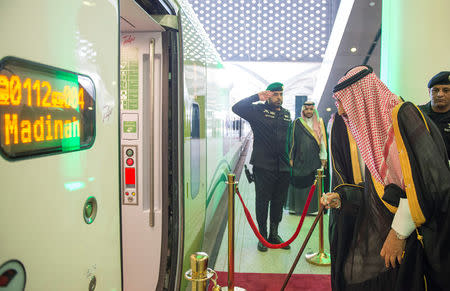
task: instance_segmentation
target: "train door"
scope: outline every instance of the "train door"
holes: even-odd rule
[[[176,269],[177,261],[171,262],[177,255],[178,230],[172,228],[169,220],[170,210],[177,212],[169,200],[169,196],[176,197],[176,191],[169,191],[169,168],[173,159],[178,157],[169,158],[169,147],[173,148],[173,140],[169,141],[169,131],[179,129],[175,127],[169,127],[168,114],[169,99],[173,98],[169,88],[173,72],[169,69],[171,60],[177,60],[176,56],[171,58],[170,52],[174,49],[171,42],[177,34],[165,25],[177,26],[176,15],[152,15],[161,11],[153,11],[159,2],[155,0],[151,7],[129,0],[125,0],[121,2],[120,67],[120,89],[121,111],[120,117],[121,131],[121,155],[122,187],[121,191],[122,223],[123,278],[125,291],[158,290],[169,287],[174,279],[170,270],[171,266]],[[171,221],[178,225],[177,215],[172,215]],[[165,27],[161,26],[155,18],[164,21]],[[169,234],[174,235],[169,240]]]
[[[183,59],[184,121],[184,154],[183,158],[184,166],[183,176],[184,190],[184,241],[183,270],[186,271],[190,268],[190,261],[189,257],[191,254],[202,250],[202,245],[204,236],[206,204],[206,165],[207,161],[206,134],[206,118],[205,114],[206,108],[207,76],[205,54],[205,46],[198,20],[196,22],[196,16],[190,7],[184,7],[180,14],[182,29]],[[187,286],[188,282],[184,280],[181,287]]]
[[[2,44],[0,48],[0,137],[1,145],[0,168],[1,193],[0,214],[0,290],[121,290],[119,160],[118,95],[119,91],[118,58],[119,27],[118,2],[110,0],[83,1],[37,0],[33,1],[17,0],[0,3],[0,24],[2,28]]]

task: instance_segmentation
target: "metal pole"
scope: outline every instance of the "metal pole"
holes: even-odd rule
[[[228,290],[234,290],[234,201],[235,179],[235,174],[228,174],[228,286]]]
[[[155,200],[154,185],[155,169],[154,165],[155,133],[155,126],[150,126],[149,138],[150,140],[149,144],[150,150],[149,157],[150,155],[150,174],[148,175],[150,180],[149,183],[150,187],[149,192],[149,199],[150,203],[149,210],[149,226],[154,228],[155,224]],[[150,59],[150,68],[149,72],[150,80],[150,97],[149,95],[150,103],[150,118],[154,119],[154,115],[155,105],[154,107],[155,99],[155,88],[154,90],[155,82],[155,39],[151,39],[149,47]]]
[[[191,268],[185,274],[186,279],[192,282],[192,291],[207,291],[206,286],[209,279],[213,277],[214,271],[207,267],[208,263],[209,257],[206,253],[202,252],[197,252],[190,255],[190,262]]]
[[[323,229],[323,215],[320,216],[319,225],[319,253],[324,253],[324,248]],[[318,187],[318,196],[317,194],[318,200],[318,209],[320,208],[321,204],[321,198],[323,190],[322,191],[323,179],[323,171],[324,170],[320,169],[316,172],[318,172],[318,178],[319,182]]]
[[[231,173],[228,176],[228,182],[227,180],[228,188],[228,283],[227,287],[222,287],[221,289],[222,291],[229,290],[235,290],[233,291],[241,290],[245,291],[245,289],[238,287],[234,286],[234,215],[235,217],[234,208],[234,200],[235,186],[237,183],[235,180],[235,175]]]
[[[287,284],[292,275],[293,271],[294,271],[301,256],[316,226],[320,217],[323,216],[323,211],[324,207],[322,204],[319,209],[318,215],[315,219],[305,239],[291,268],[288,274],[285,279],[285,280],[281,289],[281,291],[284,291]]]
[[[323,215],[320,215],[319,224],[319,251],[316,253],[310,253],[305,255],[307,261],[312,264],[322,266],[327,266],[331,264],[331,259],[330,254],[325,252],[324,249],[323,226]],[[321,206],[320,199],[322,195],[322,181],[324,176],[323,173],[323,169],[317,170],[318,190],[318,204],[320,210]]]

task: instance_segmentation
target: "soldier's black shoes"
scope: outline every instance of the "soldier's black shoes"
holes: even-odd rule
[[[275,235],[277,236],[270,236],[268,240],[269,243],[274,244],[280,244],[284,243],[284,242],[279,235]],[[290,249],[290,245],[288,245],[282,248],[283,249],[287,250]]]
[[[258,251],[262,252],[266,252],[268,249],[267,247],[260,242],[259,241],[257,247]]]

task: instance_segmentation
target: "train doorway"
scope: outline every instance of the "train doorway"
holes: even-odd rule
[[[177,116],[178,112],[177,77],[177,18],[169,13],[175,13],[166,6],[158,5],[158,1],[148,2],[142,1],[122,0],[120,7],[120,127],[121,136],[120,145],[122,232],[123,288],[125,291],[164,290],[176,290],[180,276],[177,271],[179,246],[177,185],[178,153],[177,146],[178,133]]]

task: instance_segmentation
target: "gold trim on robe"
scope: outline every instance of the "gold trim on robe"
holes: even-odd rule
[[[291,139],[291,143],[289,153],[289,159],[291,162],[292,158],[292,152],[294,145],[294,140],[295,130],[296,120],[294,120],[292,128],[292,133],[290,139]]]
[[[300,119],[300,122],[304,127],[316,141],[319,147],[319,149],[321,149],[321,145],[320,141],[313,130],[308,125],[304,120],[302,117],[299,117],[294,120],[292,128],[291,143],[289,153],[289,159],[292,160],[292,153],[294,145],[294,140],[296,121]],[[319,118],[319,122],[321,129],[325,145],[327,144],[326,137],[326,133],[324,125],[323,120],[322,118]]]
[[[364,186],[362,186],[355,184],[341,183],[343,184],[340,184],[334,187],[333,190],[334,191],[338,188],[342,186],[351,186],[364,189]]]
[[[320,149],[321,142],[320,144],[320,141],[317,136],[316,136],[314,131],[307,125],[305,120],[302,118],[300,117],[298,118],[307,131],[309,132],[316,141],[318,144]],[[323,136],[323,131],[322,134]]]
[[[418,199],[412,174],[411,166],[406,148],[401,135],[398,122],[398,114],[399,110],[403,103],[399,103],[393,110],[393,124],[395,139],[397,146],[404,181],[405,185],[405,190],[410,209],[411,214],[414,222],[417,227],[425,223],[426,219],[421,209]],[[424,120],[425,124],[428,129],[425,119]]]
[[[333,126],[331,126],[330,137],[330,158],[332,162],[333,171],[338,175],[340,180],[341,180],[341,184],[337,185],[333,190],[343,185],[350,185],[359,187],[364,188],[364,187],[357,185],[362,182],[363,182],[359,158],[357,152],[358,152],[356,142],[346,126],[347,131],[347,135],[349,143],[349,147],[351,159],[350,161],[352,165],[353,181],[356,184],[350,184],[344,183],[344,180],[339,172],[335,167],[334,156],[333,158],[332,151],[331,146],[332,148],[332,140],[331,142],[332,136]],[[323,120],[321,120],[321,121],[323,125]]]
[[[392,213],[396,213],[397,211],[397,207],[393,206],[382,199],[382,198],[384,194],[384,185],[378,181],[371,175],[370,175],[372,179],[373,184],[379,198],[383,203],[388,210]]]
[[[323,119],[321,118],[319,118],[319,122],[321,127],[322,135],[322,136],[324,140],[324,144],[327,145],[327,140],[326,131],[324,125]],[[319,145],[320,147],[320,144]]]
[[[342,183],[344,183],[344,180],[339,172],[335,167],[335,165],[334,158],[332,152],[333,154],[332,145],[332,138],[333,126],[331,126],[330,135],[329,146],[330,144],[330,156],[332,167],[334,172],[338,175],[341,182]],[[333,123],[335,122],[334,120]],[[334,192],[334,189],[333,190]]]
[[[348,136],[350,151],[351,159],[353,176],[355,184],[358,184],[362,182],[362,176],[360,164],[358,155],[358,151],[356,143],[351,133],[347,127],[347,130]]]

